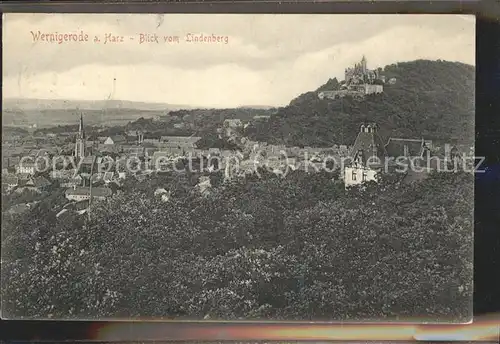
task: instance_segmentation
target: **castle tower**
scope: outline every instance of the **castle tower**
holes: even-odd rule
[[[83,121],[83,116],[81,113],[79,127],[79,131],[76,138],[75,145],[75,158],[83,158],[85,155],[85,135]]]
[[[361,62],[361,67],[363,75],[364,74],[366,74],[367,70],[367,61],[365,56],[363,55]]]

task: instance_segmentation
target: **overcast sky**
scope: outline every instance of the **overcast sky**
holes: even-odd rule
[[[475,65],[475,18],[471,16],[449,15],[301,15],[167,14],[163,16],[145,14],[9,14],[4,17],[3,34],[3,87],[4,97],[95,100],[112,99],[202,106],[229,107],[245,105],[284,105],[301,93],[315,89],[332,77],[341,78],[345,67],[352,65],[366,55],[369,69],[397,62],[419,59],[438,59],[462,62]],[[62,43],[34,42],[31,31],[47,33],[78,33],[82,30],[89,35],[89,43]],[[179,44],[139,44],[139,33],[180,36]],[[189,43],[185,41],[187,33],[228,36],[228,43]],[[103,44],[105,32],[125,37],[124,43]],[[93,35],[100,35],[101,43],[93,43]]]

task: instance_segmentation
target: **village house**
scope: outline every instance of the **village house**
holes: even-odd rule
[[[268,115],[255,115],[253,118],[254,120],[259,121],[266,121],[271,117]]]
[[[157,135],[147,134],[145,134],[143,141],[143,143],[146,143],[151,144],[156,146],[157,145],[160,143],[161,143],[161,136]]]
[[[112,144],[101,144],[97,146],[97,151],[102,154],[119,154],[121,150],[119,146]]]
[[[27,190],[39,193],[47,189],[51,184],[51,182],[44,177],[42,176],[34,177],[30,175],[29,174],[28,178],[24,178],[19,180],[18,186],[14,192],[21,193]]]
[[[426,151],[430,149],[431,141],[426,141],[423,139],[391,138],[390,137],[385,147],[387,152],[388,156],[393,157],[401,157],[401,156],[410,158],[413,157],[423,157]]]
[[[62,181],[72,179],[75,174],[75,170],[69,169],[56,169],[50,172],[50,178],[56,180]]]
[[[121,135],[113,135],[115,136],[110,136],[106,138],[103,144],[106,145],[111,145],[122,144],[126,142],[126,140],[125,136]]]
[[[77,201],[77,202],[81,201],[88,200],[92,197],[93,200],[103,200],[112,195],[112,190],[108,188],[104,187],[92,187],[94,188],[86,187],[76,187],[67,189],[65,193],[66,198],[71,201]],[[89,190],[92,189],[92,191]]]
[[[62,179],[60,182],[60,186],[65,188],[79,186],[83,185],[83,180],[82,176],[78,175],[74,175],[74,172],[73,172],[71,177],[67,179]]]
[[[417,166],[424,166],[425,162],[424,160],[427,156],[430,151],[431,142],[423,139],[390,138],[385,146],[385,149],[388,157],[393,159],[408,160],[412,159]]]

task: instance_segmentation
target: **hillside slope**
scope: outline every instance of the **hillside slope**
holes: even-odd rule
[[[329,146],[333,144],[353,144],[362,122],[377,122],[381,128],[380,133],[384,139],[390,136],[431,139],[440,142],[474,142],[474,111],[475,67],[461,63],[442,61],[417,60],[410,62],[405,62],[386,66],[382,71],[388,80],[394,77],[398,81],[393,85],[385,84],[384,93],[377,95],[371,95],[360,101],[347,97],[341,100],[320,100],[317,96],[317,90],[326,90],[337,83],[337,79],[332,79],[315,91],[303,94],[291,101],[289,105],[278,110],[267,123],[261,123],[247,129],[247,135],[253,139],[267,141],[271,143],[304,146]]]

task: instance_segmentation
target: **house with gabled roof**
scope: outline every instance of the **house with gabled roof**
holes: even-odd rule
[[[439,157],[432,151],[432,141],[422,139],[390,138],[386,145],[387,157],[393,161],[399,160],[399,164],[404,163],[408,167],[405,172],[406,176],[405,175],[406,180],[421,180],[429,171],[442,168],[442,159],[435,159]],[[412,176],[417,174],[419,176]]]
[[[385,146],[386,151],[389,157],[406,157],[410,158],[417,157],[423,157],[430,149],[429,145],[429,141],[425,141],[423,138],[421,139],[392,138],[391,136]]]
[[[77,202],[85,200],[89,200],[92,195],[92,199],[99,200],[103,200],[112,195],[112,190],[106,187],[92,187],[94,188],[86,187],[76,187],[66,189],[65,196],[68,200],[77,201]]]
[[[83,183],[83,179],[81,175],[77,174],[78,175],[73,175],[70,179],[64,180],[61,181],[60,184],[61,187],[70,187],[81,186]]]
[[[114,135],[106,138],[103,144],[108,145],[120,144],[126,142],[126,140],[125,136],[121,135]]]
[[[361,125],[360,130],[349,155],[349,160],[344,168],[344,182],[346,187],[354,185],[358,185],[364,182],[377,180],[377,174],[379,174],[385,165],[385,159],[387,155],[386,149],[378,133],[378,127],[375,123]]]

